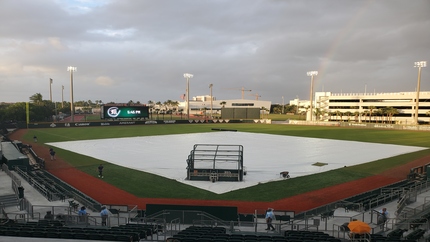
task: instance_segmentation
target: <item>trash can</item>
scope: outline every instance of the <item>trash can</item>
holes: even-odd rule
[[[21,185],[19,188],[18,186],[18,196],[20,199],[24,198],[24,189]]]

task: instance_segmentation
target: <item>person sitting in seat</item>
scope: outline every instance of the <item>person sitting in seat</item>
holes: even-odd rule
[[[52,215],[51,211],[47,211],[45,217],[44,215],[44,219],[49,220],[53,220],[54,218],[53,213]]]

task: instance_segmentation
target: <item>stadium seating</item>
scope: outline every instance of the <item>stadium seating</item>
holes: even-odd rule
[[[285,231],[284,237],[280,235],[256,234],[245,234],[240,233],[226,234],[225,228],[217,227],[203,227],[193,226],[181,231],[166,240],[182,242],[191,241],[201,241],[224,242],[264,242],[262,241],[271,242],[305,242],[303,241],[310,242],[323,241],[340,242],[340,240],[322,232],[300,231]],[[200,233],[201,231],[205,231],[205,233]]]
[[[43,220],[45,221],[22,223],[16,223],[12,222],[6,223],[0,227],[0,236],[12,236],[29,237],[40,238],[63,239],[95,240],[122,241],[137,241],[148,238],[146,237],[157,233],[158,228],[150,224],[131,224],[123,225],[119,227],[105,228],[70,227],[64,225],[55,220]]]

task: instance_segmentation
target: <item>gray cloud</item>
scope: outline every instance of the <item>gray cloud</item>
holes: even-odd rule
[[[253,91],[246,93],[246,98],[253,99],[258,94],[261,99],[280,103],[283,95],[286,101],[294,98],[309,99],[310,78],[305,75],[307,71],[318,70],[315,91],[347,92],[374,91],[382,92],[413,91],[416,85],[417,71],[413,66],[414,61],[430,60],[430,14],[430,2],[426,0],[406,1],[401,0],[357,1],[323,0],[286,1],[266,0],[209,1],[173,0],[145,1],[119,0],[94,1],[26,0],[5,0],[0,2],[0,91],[0,101],[26,101],[35,93],[41,93],[47,100],[49,96],[49,78],[53,78],[54,101],[61,99],[61,86],[65,85],[65,97],[68,101],[69,75],[67,66],[76,66],[78,70],[74,76],[74,88],[75,100],[96,100],[123,102],[131,100],[144,102],[153,101],[177,100],[185,91],[185,80],[182,75],[186,72],[193,73],[190,90],[192,96],[209,94],[209,83],[214,84],[213,91],[218,100],[240,98],[242,86]],[[430,71],[428,66],[422,70],[422,90],[430,90]]]

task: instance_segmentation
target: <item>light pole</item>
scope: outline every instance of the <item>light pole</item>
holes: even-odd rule
[[[421,71],[422,67],[426,67],[426,61],[421,61],[413,63],[415,64],[414,67],[418,67],[418,79],[416,95],[415,113],[414,120],[414,124],[418,125],[418,117],[419,101],[420,83],[421,75]]]
[[[210,116],[212,120],[213,117],[213,99],[212,92],[213,84],[211,84],[209,85],[210,91],[210,111],[211,109]]]
[[[64,85],[62,85],[62,108],[64,108]]]
[[[284,96],[282,96],[282,114],[284,114]]]
[[[53,101],[52,96],[52,86],[53,80],[54,79],[50,78],[50,101],[52,102]]]
[[[74,102],[73,97],[74,99],[73,92],[73,72],[77,71],[77,68],[75,67],[69,66],[66,70],[70,72],[70,87],[71,103],[71,122],[74,122]]]
[[[187,83],[186,96],[186,100],[187,108],[186,106],[187,112],[187,118],[190,119],[190,110],[189,99],[190,101],[189,96],[189,79],[193,77],[193,74],[186,73],[182,76],[184,76],[185,79],[186,77]]]
[[[307,74],[307,76],[311,76],[311,80],[310,95],[310,121],[312,121],[313,117],[313,88],[314,76],[318,75],[318,71],[308,71]]]

